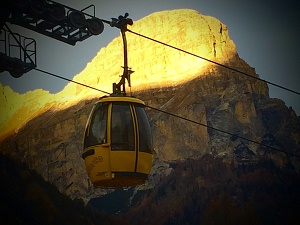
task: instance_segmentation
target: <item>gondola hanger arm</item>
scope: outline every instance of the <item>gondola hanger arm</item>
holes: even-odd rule
[[[127,47],[126,33],[127,29],[127,25],[133,25],[133,23],[132,19],[128,18],[126,18],[130,15],[126,12],[124,16],[121,15],[117,18],[112,18],[112,21],[110,22],[110,26],[119,28],[121,32],[123,42],[123,46],[124,52],[123,50],[124,56],[124,60],[123,73],[119,82],[120,83],[113,83],[113,94],[120,95],[126,95],[125,84],[127,79],[128,83],[129,88],[131,86],[130,77],[131,73],[135,72],[131,70],[132,69],[128,67]]]

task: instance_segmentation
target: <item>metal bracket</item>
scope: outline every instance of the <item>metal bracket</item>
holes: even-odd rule
[[[131,87],[130,76],[134,71],[129,68],[128,65],[127,46],[126,34],[125,34],[127,30],[127,25],[132,25],[133,23],[132,19],[128,18],[129,14],[125,12],[125,16],[119,16],[118,19],[114,18],[112,18],[112,22],[110,22],[111,27],[116,27],[120,29],[122,37],[123,42],[124,60],[123,73],[119,82],[120,83],[113,83],[113,94],[120,95],[124,95],[125,97],[126,93],[125,86],[126,80],[128,81],[128,86]]]

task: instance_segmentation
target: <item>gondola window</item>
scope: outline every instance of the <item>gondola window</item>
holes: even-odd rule
[[[134,151],[134,131],[132,115],[129,104],[115,103],[112,108],[111,132],[111,149],[114,150],[130,150]]]

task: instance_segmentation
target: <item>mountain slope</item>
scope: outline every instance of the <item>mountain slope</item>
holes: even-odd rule
[[[204,16],[193,10],[175,10],[155,13],[136,22],[130,29],[134,31],[157,39],[169,44],[193,53],[198,54],[209,59],[217,59],[221,62],[230,60],[230,58],[236,57],[236,52],[234,43],[230,40],[226,26],[219,21],[211,17]],[[132,76],[132,91],[145,90],[151,88],[155,88],[173,85],[191,80],[199,75],[200,71],[204,71],[207,62],[192,56],[144,39],[128,32],[127,34],[129,57],[128,61],[129,65],[135,72]],[[0,86],[2,102],[1,109],[1,116],[4,120],[0,124],[1,130],[0,137],[5,137],[8,130],[16,129],[23,124],[20,122],[16,124],[7,122],[10,119],[16,121],[21,120],[26,121],[42,113],[39,109],[47,108],[45,104],[55,110],[60,110],[75,104],[79,101],[96,97],[104,94],[73,83],[69,83],[62,91],[54,95],[38,90],[21,95],[12,92],[9,88]],[[74,77],[74,81],[80,82],[111,93],[112,82],[118,82],[120,73],[122,75],[123,55],[123,47],[121,36],[111,42],[106,48],[102,48],[91,62],[87,64],[85,69]],[[22,110],[23,107],[28,107],[32,111],[27,113],[21,117],[15,111]]]
[[[197,58],[128,33],[129,64],[135,72],[132,76],[132,91],[135,96],[145,101],[147,105],[167,111],[227,132],[295,154],[299,154],[300,126],[299,119],[291,108],[287,108],[281,100],[269,98],[267,85],[263,82],[211,64]],[[107,193],[106,189],[94,189],[87,176],[81,155],[82,149],[82,138],[86,121],[92,106],[102,93],[70,83],[61,92],[54,95],[40,91],[36,91],[21,95],[14,93],[6,87],[2,87],[1,97],[5,104],[1,105],[1,112],[4,117],[1,122],[1,152],[21,159],[64,193],[74,198],[81,198],[87,201],[94,197]],[[233,158],[237,161],[256,161],[262,156],[267,156],[273,159],[276,165],[281,168],[290,166],[299,171],[299,159],[282,152],[272,151],[261,146],[209,128],[184,121],[173,116],[146,108],[154,135],[155,161],[148,184],[139,189],[153,188],[163,177],[172,173],[171,162],[183,161],[189,158],[197,158],[207,154],[226,159]],[[254,69],[238,57],[234,43],[230,40],[226,26],[216,19],[208,16],[204,16],[193,10],[184,9],[160,12],[152,14],[136,22],[130,29],[138,33],[149,36],[188,51],[219,62],[257,77]],[[121,38],[117,37],[106,48],[102,48],[82,72],[75,76],[73,80],[110,92],[112,82],[117,82],[122,71],[123,59]]]
[[[289,168],[279,168],[269,159],[265,158],[253,163],[236,163],[234,159],[227,161],[221,158],[207,155],[197,159],[190,159],[183,162],[177,162],[172,164],[173,172],[167,177],[161,180],[155,188],[149,190],[140,197],[137,202],[114,216],[111,224],[170,224],[174,225],[187,224],[214,224],[218,225],[225,224],[232,225],[287,224],[291,225],[299,223],[298,215],[300,211],[298,202],[300,199],[300,176]],[[99,203],[103,202],[106,200],[98,199]]]
[[[1,185],[0,190],[0,210],[1,208],[0,221],[1,224],[54,224],[102,224],[109,221],[103,213],[102,215],[89,208],[84,206],[83,200],[72,200],[58,191],[55,186],[46,182],[35,172],[30,170],[27,166],[1,154],[0,155],[0,165],[1,169],[0,174]]]

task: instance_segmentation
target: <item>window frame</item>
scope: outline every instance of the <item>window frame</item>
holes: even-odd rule
[[[109,104],[107,103],[98,103],[94,105],[94,107],[91,112],[89,117],[88,124],[86,127],[84,141],[84,148],[86,148],[97,145],[106,144],[108,143],[108,130],[107,132],[109,117],[108,118],[109,108]],[[106,111],[102,117],[106,119],[101,121],[105,121],[105,126],[101,127],[103,128],[99,130],[99,133],[101,133],[101,130],[104,131],[104,138],[101,140],[105,140],[102,142],[100,142],[94,134],[93,136],[93,128],[95,117],[97,116],[97,112],[100,112],[101,109],[102,111],[105,106],[106,110]]]
[[[139,147],[139,152],[143,152],[151,154],[153,154],[153,140],[152,133],[149,121],[143,105],[135,104],[134,105],[133,103],[136,116],[137,123],[138,129],[139,144],[138,149]],[[143,146],[148,146],[145,148],[143,148]],[[147,127],[144,126],[146,125]],[[142,134],[145,133],[144,135]]]
[[[131,104],[130,102],[112,102],[110,116],[111,114],[110,125],[110,137],[111,151],[136,151],[136,122],[135,122]],[[114,113],[118,113],[118,111],[114,112],[114,107],[117,106],[125,106],[129,110],[119,111],[120,115],[116,118],[120,120],[120,122],[119,131],[122,136],[122,137],[119,142],[114,142],[114,141],[116,134],[113,133],[114,127]],[[128,113],[127,118],[129,118],[129,124],[131,121],[131,125],[127,126],[124,125],[124,116],[120,114],[125,114],[123,113]],[[130,128],[127,133],[124,132],[126,127],[130,127]],[[114,147],[117,145],[122,145],[122,147]],[[127,141],[123,138],[127,135]],[[128,147],[125,147],[127,143]],[[129,137],[133,138],[131,139],[131,141]]]

